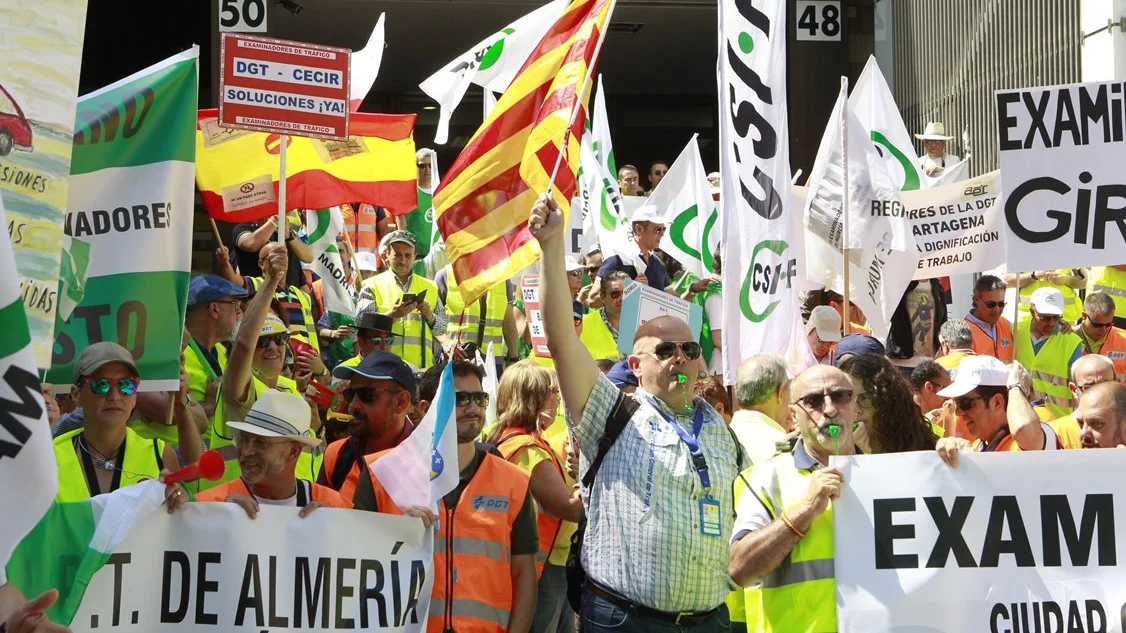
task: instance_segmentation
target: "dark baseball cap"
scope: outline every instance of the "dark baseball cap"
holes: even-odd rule
[[[333,377],[337,379],[351,379],[354,374],[377,380],[392,380],[398,383],[406,390],[413,394],[416,390],[416,381],[414,373],[406,363],[395,354],[385,351],[375,351],[368,355],[356,366],[337,366],[333,372]]]
[[[356,329],[372,330],[391,333],[394,319],[388,315],[383,314],[375,311],[365,311],[359,315],[356,325]]]
[[[131,353],[123,347],[115,342],[106,341],[93,344],[83,349],[75,362],[73,370],[73,379],[76,384],[84,377],[88,376],[104,365],[115,362],[119,362],[126,366],[135,377],[139,377],[139,372]]]
[[[834,364],[839,367],[842,356],[847,355],[858,355],[868,353],[874,354],[882,356],[885,355],[885,347],[880,341],[870,336],[862,334],[851,334],[841,338],[839,342],[835,353],[836,359]]]
[[[633,371],[628,366],[628,361],[622,360],[614,365],[607,374],[607,378],[617,387],[630,386],[639,386],[637,378]]]
[[[211,274],[195,275],[190,279],[188,294],[188,306],[212,302],[230,296],[242,298],[248,296],[248,292],[243,288],[219,276]]]

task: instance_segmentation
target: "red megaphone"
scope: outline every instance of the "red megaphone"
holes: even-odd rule
[[[217,450],[208,450],[203,452],[198,461],[166,475],[162,479],[163,483],[168,484],[194,480],[202,478],[211,481],[219,480],[224,474],[226,466],[222,456]]]

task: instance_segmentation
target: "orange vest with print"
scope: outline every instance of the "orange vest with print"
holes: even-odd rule
[[[503,633],[507,630],[513,599],[510,549],[512,528],[529,492],[529,475],[495,455],[485,453],[478,469],[463,491],[456,507],[451,510],[442,499],[434,541],[434,585],[427,627],[428,633],[455,630],[459,633]],[[379,512],[403,514],[373,474],[372,481]]]
[[[996,341],[992,338],[979,326],[968,319],[964,320],[969,325],[972,335],[972,348],[976,354],[993,356],[1006,363],[1013,361],[1015,350],[1014,341],[1010,323],[1002,316],[995,325],[997,337]]]
[[[344,204],[339,207],[345,227],[348,231],[350,241],[356,252],[365,252],[376,253],[378,249],[378,213],[371,204],[359,204],[357,212],[351,204]]]
[[[539,447],[547,452],[562,479],[564,471],[559,459],[548,443],[541,438],[518,429],[514,429],[502,436],[497,443],[497,448],[506,461],[511,462],[520,452],[533,446]],[[537,501],[537,525],[539,537],[539,550],[536,556],[537,577],[542,575],[543,568],[552,552],[562,524],[562,519],[551,516]]]
[[[1126,331],[1113,326],[1097,352],[1107,357],[1113,362],[1115,369],[1116,379],[1120,381],[1126,381]],[[1084,346],[1084,353],[1086,353],[1086,346]]]

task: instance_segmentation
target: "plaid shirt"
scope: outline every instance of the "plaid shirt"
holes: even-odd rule
[[[718,607],[735,586],[728,576],[728,545],[734,518],[732,483],[737,474],[737,443],[716,411],[699,397],[694,403],[704,411],[704,423],[698,440],[707,461],[711,483],[710,495],[721,505],[721,536],[702,535],[699,500],[707,495],[692,464],[690,451],[658,409],[691,434],[694,414],[676,415],[665,404],[639,388],[635,395],[641,405],[605,458],[590,490],[582,491],[588,519],[581,560],[588,576],[596,583],[638,604],[668,612],[705,611]],[[597,446],[620,391],[604,376],[599,374],[577,425],[571,427],[580,447],[580,471],[585,473],[597,452]]]

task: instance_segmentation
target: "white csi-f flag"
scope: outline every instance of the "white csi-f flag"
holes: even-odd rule
[[[883,341],[888,333],[891,317],[918,265],[918,254],[910,223],[905,218],[898,188],[884,166],[883,160],[869,141],[865,130],[846,102],[846,86],[843,85],[824,135],[813,167],[804,215],[806,279],[844,295],[843,249],[849,249],[850,280],[849,297],[866,315],[874,337]],[[847,209],[843,195],[846,182],[848,191]]]
[[[343,220],[338,207],[327,209],[307,212],[308,243],[313,254],[313,262],[308,266],[316,275],[321,278],[325,311],[353,317],[356,313],[356,307],[352,296],[348,289],[348,280],[336,242],[338,236],[343,228]]]
[[[369,466],[371,471],[401,510],[411,507],[433,507],[446,494],[456,488],[459,480],[457,453],[457,427],[455,413],[455,392],[451,362],[443,370],[435,397],[421,423],[406,440]]]
[[[10,240],[0,238],[0,363],[0,481],[6,482],[0,489],[0,506],[10,510],[0,525],[0,586],[6,582],[5,569],[15,547],[35,526],[50,506],[57,492],[57,470],[53,451],[50,426],[46,415],[29,328]],[[0,197],[0,224],[7,226],[7,217]]]
[[[599,74],[596,94],[594,98],[593,114],[590,120],[591,126],[590,130],[592,150],[602,176],[604,189],[601,204],[604,216],[609,221],[611,210],[616,209],[616,213],[620,215],[622,211],[621,200],[621,194],[617,178],[617,169],[609,127],[605,95],[602,83],[602,78]]]
[[[660,248],[681,263],[685,269],[701,279],[712,275],[715,250],[719,243],[717,203],[713,200],[697,142],[697,135],[694,135],[649,197],[648,204],[655,206],[666,220],[666,230]]]
[[[867,131],[889,174],[901,191],[916,190],[923,186],[922,174],[915,156],[914,143],[906,128],[885,78],[879,68],[874,56],[870,56],[868,61],[855,85],[848,100],[849,107]]]
[[[725,384],[734,385],[736,370],[741,360],[760,353],[777,353],[792,357],[791,348],[800,338],[800,313],[796,283],[799,278],[796,238],[791,197],[792,174],[789,160],[786,71],[786,2],[782,0],[719,0],[719,58],[721,203],[725,206],[720,218],[723,252],[723,359]]]
[[[439,119],[435,135],[435,144],[445,144],[448,140],[449,124],[454,110],[461,101],[470,84],[481,86],[487,92],[503,93],[557,18],[562,15],[568,5],[567,0],[554,0],[546,5],[522,17],[498,32],[490,35],[421,83],[420,89],[439,104]]]
[[[385,46],[385,12],[381,14],[364,48],[351,54],[351,72],[349,90],[350,110],[354,112],[359,110],[368,92],[373,85],[378,75]]]

